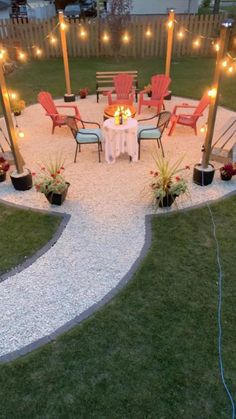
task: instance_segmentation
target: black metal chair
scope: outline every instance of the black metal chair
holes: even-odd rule
[[[161,146],[161,151],[164,158],[164,152],[162,142],[161,140],[164,130],[167,126],[169,122],[171,115],[171,113],[167,111],[163,111],[151,117],[144,119],[138,120],[138,122],[148,121],[157,118],[157,120],[156,125],[144,125],[138,124],[138,148],[139,146],[138,155],[138,159],[140,159],[141,149],[141,141],[152,140],[156,139],[159,149]]]
[[[76,142],[76,148],[75,152],[74,163],[76,162],[77,154],[79,148],[79,153],[81,150],[81,145],[84,144],[98,144],[98,154],[99,162],[101,162],[101,158],[100,153],[102,150],[102,132],[98,123],[94,122],[86,121],[79,119],[75,117],[71,116],[67,117],[65,121],[67,126],[70,128],[74,138]],[[85,128],[85,124],[90,124],[95,125],[99,128]],[[81,122],[82,128],[78,128],[77,122]]]

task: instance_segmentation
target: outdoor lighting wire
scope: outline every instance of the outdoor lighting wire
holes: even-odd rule
[[[229,389],[226,383],[224,373],[224,369],[222,355],[222,290],[223,274],[220,257],[220,248],[218,240],[216,234],[216,226],[210,206],[207,204],[208,209],[210,214],[213,228],[213,235],[216,245],[216,256],[218,268],[218,308],[217,312],[218,328],[218,351],[219,359],[220,373],[222,381],[224,387],[231,404],[232,408],[232,419],[235,419],[235,402]]]
[[[222,354],[222,292],[223,272],[221,264],[220,253],[220,248],[216,233],[216,226],[213,215],[212,210],[207,202],[207,207],[209,211],[212,223],[213,229],[213,236],[216,246],[216,257],[218,268],[218,306],[217,311],[218,333],[218,352],[220,372],[221,379],[226,392],[231,404],[232,410],[232,419],[235,419],[235,402],[231,393],[227,385],[224,374],[224,370]],[[204,185],[204,176],[202,170],[202,188]]]

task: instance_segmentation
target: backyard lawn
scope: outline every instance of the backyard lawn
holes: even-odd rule
[[[131,282],[113,301],[86,321],[52,343],[21,359],[0,367],[0,380],[1,418],[7,419],[64,418],[139,418],[168,419],[173,418],[222,419],[231,417],[230,405],[220,379],[217,350],[217,272],[215,246],[207,207],[153,218],[153,240],[151,249]],[[236,196],[212,206],[221,248],[221,256],[224,274],[223,301],[223,353],[226,378],[233,394],[236,395],[236,371],[235,356],[236,338],[235,325],[236,321],[235,300],[236,289],[235,280],[235,263],[236,243],[235,238]]]
[[[0,365],[0,419],[95,418],[146,419],[227,419],[231,417],[231,407],[220,379],[217,346],[217,324],[218,274],[216,260],[216,250],[209,211],[207,206],[197,209],[155,217],[152,223],[153,239],[151,249],[131,281],[120,294],[93,316],[55,341],[24,357],[8,364]],[[226,380],[232,393],[236,398],[236,367],[234,354],[236,345],[235,274],[236,242],[235,237],[236,201],[236,195],[211,206],[217,228],[217,234],[220,244],[222,265],[224,274],[223,295],[223,356]],[[1,273],[31,254],[50,239],[60,220],[39,214],[17,210],[0,206],[0,218],[1,252],[5,252],[0,260]],[[48,90],[57,98],[65,93],[62,62],[58,59],[44,61],[31,61],[8,77],[8,87],[18,91],[27,104],[34,103],[40,90]],[[81,87],[88,86],[93,94],[95,90],[95,70],[138,69],[141,89],[148,82],[152,74],[163,71],[163,62],[157,59],[131,60],[116,63],[108,59],[70,59],[72,87],[76,94]],[[172,68],[172,90],[175,95],[199,98],[206,87],[211,85],[214,63],[213,59],[189,58],[174,61]],[[221,94],[221,104],[236,110],[236,77],[224,78]],[[19,244],[24,234],[25,249]],[[8,245],[14,244],[10,252]]]
[[[36,102],[39,91],[44,90],[50,91],[54,97],[60,97],[64,95],[65,91],[65,82],[64,77],[63,64],[61,59],[53,59],[42,61],[29,61],[28,63],[20,65],[19,69],[8,77],[8,87],[16,90],[20,93],[20,97],[25,100],[27,104]],[[80,88],[85,87],[89,87],[91,93],[95,93],[95,75],[96,71],[123,70],[138,70],[139,74],[139,85],[141,89],[150,82],[150,77],[155,74],[164,72],[164,64],[163,60],[156,58],[134,59],[124,59],[115,63],[113,59],[103,58],[104,59],[93,58],[79,58],[77,59],[70,59],[70,68],[72,91],[77,94]],[[214,59],[208,58],[184,58],[173,60],[171,72],[172,81],[171,88],[174,95],[199,99],[202,95],[203,91],[211,86],[214,67]],[[236,110],[236,80],[234,76],[225,76],[221,93],[220,102],[226,106]]]

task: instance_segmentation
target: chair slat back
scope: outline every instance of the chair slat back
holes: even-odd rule
[[[202,114],[206,108],[210,103],[210,98],[207,92],[206,94],[204,94],[199,103],[193,114],[194,116],[198,116],[202,115]]]
[[[49,115],[53,115],[58,114],[58,112],[52,98],[51,94],[48,92],[40,92],[38,95],[38,100],[39,102]]]
[[[151,80],[152,90],[152,100],[159,100],[167,93],[168,89],[168,87],[171,81],[170,77],[163,74],[159,75],[156,75],[152,76]]]
[[[73,135],[75,139],[78,132],[78,128],[79,129],[75,118],[73,117],[67,117],[65,121],[67,125],[71,130],[71,131]]]
[[[115,90],[117,95],[117,99],[129,99],[129,94],[130,94],[132,90],[133,78],[131,75],[123,73],[121,73],[114,77],[114,82]]]
[[[157,123],[157,128],[159,128],[162,134],[163,131],[167,126],[171,117],[171,113],[167,111],[163,111],[159,113]]]

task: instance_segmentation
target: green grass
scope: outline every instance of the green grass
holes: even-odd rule
[[[22,359],[0,367],[0,379],[1,419],[97,418],[172,419],[178,418],[195,419],[225,419],[231,417],[230,405],[220,380],[217,351],[217,273],[215,243],[212,236],[212,227],[207,207],[152,219],[153,239],[151,249],[132,280],[120,294],[95,315],[52,343]],[[234,354],[236,345],[235,274],[236,243],[235,238],[236,196],[211,206],[217,227],[217,235],[220,242],[222,263],[224,274],[223,299],[223,354],[226,379],[234,395],[236,395],[236,367]]]
[[[25,99],[27,104],[33,103],[37,102],[37,94],[42,90],[47,90],[51,92],[54,97],[61,97],[65,92],[65,85],[62,59],[52,59],[43,61],[31,61],[23,65],[14,73],[9,76],[7,82],[9,88],[18,91],[22,99]],[[137,69],[139,72],[139,84],[141,89],[149,82],[152,75],[164,71],[164,61],[157,58],[133,59],[125,59],[115,62],[114,59],[105,58],[101,59],[93,58],[80,58],[76,59],[70,59],[70,70],[72,89],[73,92],[78,94],[79,88],[89,86],[91,94],[95,92],[95,71],[99,71]],[[175,95],[199,99],[206,88],[210,87],[212,83],[214,68],[214,59],[210,58],[204,58],[195,57],[191,58],[173,59],[171,72],[172,82],[171,88]],[[220,102],[224,105],[236,110],[236,78],[233,76],[223,78]]]
[[[59,225],[60,221],[60,216],[56,217],[49,215],[35,212],[28,210],[21,210],[1,204],[0,205],[0,238],[1,236],[0,245],[0,275],[15,266],[24,261],[26,257],[33,255],[36,251],[48,242]]]

